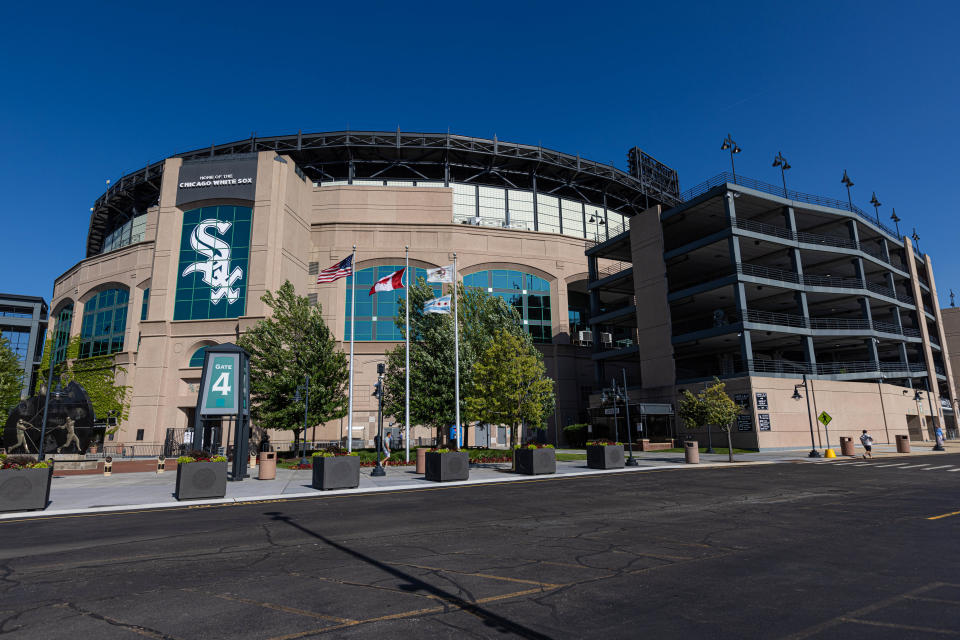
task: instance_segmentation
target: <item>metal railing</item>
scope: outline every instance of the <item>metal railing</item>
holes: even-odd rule
[[[858,207],[847,202],[833,198],[785,189],[781,186],[774,185],[740,175],[735,176],[729,172],[724,172],[694,186],[680,194],[680,199],[685,202],[691,200],[716,187],[726,183],[737,184],[758,191],[785,198],[789,200],[830,208],[852,212],[871,224],[881,229],[899,241],[898,234],[875,218],[870,216]]]
[[[813,274],[804,274],[802,278],[802,284],[809,286],[834,288],[865,289],[883,296],[895,299],[908,304],[914,304],[914,297],[899,292],[887,286],[863,281],[858,278],[836,277]],[[787,270],[748,263],[737,263],[737,272],[744,275],[787,282],[801,285],[801,278],[797,273]]]
[[[800,284],[800,279],[797,273],[777,268],[769,267],[747,263],[737,263],[737,271],[742,274],[751,276]]]

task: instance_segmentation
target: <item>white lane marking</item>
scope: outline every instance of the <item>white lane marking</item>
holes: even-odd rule
[[[960,468],[955,468],[957,469],[951,469],[947,472],[960,472]]]
[[[894,464],[877,465],[877,468],[888,467],[898,467],[903,466],[909,464],[907,463],[898,463]]]
[[[913,465],[912,465],[901,467],[901,471],[903,469],[908,469],[926,467],[931,466],[928,462],[927,464]]]
[[[926,471],[931,470],[946,469],[954,466],[952,465],[943,465],[945,466],[928,467],[930,468],[922,469]]]

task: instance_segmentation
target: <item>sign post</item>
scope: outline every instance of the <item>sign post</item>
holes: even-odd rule
[[[832,421],[832,417],[825,411],[822,411],[818,416],[818,421],[824,425],[826,434],[826,439],[827,449],[831,448],[830,447],[829,437],[829,433],[828,424]]]
[[[222,438],[221,428],[206,430],[203,422],[207,419],[221,420],[226,417],[233,418],[234,434],[234,448],[231,480],[241,480],[248,476],[247,469],[250,430],[249,423],[249,354],[238,345],[228,343],[204,348],[204,362],[195,416],[193,439],[194,448],[213,452],[213,447],[219,446]]]

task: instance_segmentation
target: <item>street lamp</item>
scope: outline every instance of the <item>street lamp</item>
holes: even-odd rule
[[[921,422],[921,434],[925,434],[927,430],[926,421],[925,417],[923,413],[922,402],[922,397],[919,390],[915,390],[914,400],[917,406],[918,414],[920,418]]]
[[[790,169],[791,166],[779,150],[777,155],[774,159],[772,166],[781,168],[781,173],[785,198],[787,198],[787,189],[785,181],[785,171]]]
[[[895,208],[892,208],[892,213],[890,218],[895,224],[897,233],[898,241],[900,238],[899,226],[898,224],[901,219],[896,215]]]
[[[848,202],[850,210],[853,211],[852,198],[851,199],[850,187],[854,186],[854,182],[849,177],[846,170],[844,168],[843,176],[841,181],[846,187],[847,192],[848,196]]]
[[[920,253],[919,242],[920,237],[919,236],[915,228],[913,228],[913,231],[912,238],[916,246],[917,252]]]
[[[878,210],[881,204],[876,195],[873,191],[870,203],[875,207],[875,214],[877,218],[878,225],[880,224],[880,220]]]
[[[792,399],[798,400],[803,398],[799,392],[798,389],[802,387],[807,391],[807,399],[806,397],[808,419],[812,448],[808,455],[809,458],[817,458],[821,457],[820,453],[816,450],[816,445],[814,437],[812,416],[811,414],[809,392],[806,375],[804,373],[802,383],[794,385],[794,391],[792,397]]]
[[[734,159],[734,154],[740,153],[741,149],[728,133],[727,137],[723,141],[721,148],[721,150],[729,150],[734,184],[736,184],[736,177]]]
[[[600,242],[599,237],[599,225],[604,223],[603,217],[598,216],[594,216],[592,214],[588,222],[591,223],[595,223],[596,231],[595,239],[598,244]]]
[[[385,372],[385,366],[382,362],[377,364],[377,371],[378,377],[373,395],[378,399],[378,415],[377,419],[378,427],[378,434],[376,440],[376,448],[377,452],[376,465],[371,474],[371,476],[379,477],[387,475],[381,463],[381,456],[383,448],[383,424],[382,420],[383,398],[383,376]]]
[[[618,387],[616,378],[612,379],[610,388],[603,390],[602,397],[602,403],[605,404],[609,401],[612,401],[615,426],[615,440],[618,440],[618,417],[617,400],[623,402],[626,412],[626,428],[629,456],[625,463],[626,466],[638,466],[638,461],[633,457],[632,442],[632,435],[630,426],[629,407],[629,399],[626,388],[626,370],[623,368],[623,388]]]
[[[308,425],[309,395],[310,375],[305,373],[305,380],[304,384],[297,387],[296,393],[294,399],[295,403],[299,403],[301,399],[300,393],[302,389],[305,393],[305,402],[304,419],[303,436],[301,439],[301,447],[302,451],[301,456],[301,463],[306,465],[305,454],[306,452],[305,441]]]

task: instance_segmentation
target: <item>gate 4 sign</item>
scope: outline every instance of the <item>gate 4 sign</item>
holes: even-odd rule
[[[832,421],[832,417],[824,410],[818,417],[818,421],[822,423],[824,426],[828,426],[831,421]]]
[[[226,415],[238,413],[238,376],[240,372],[240,354],[226,353],[216,353],[207,358],[199,412],[203,415]]]

